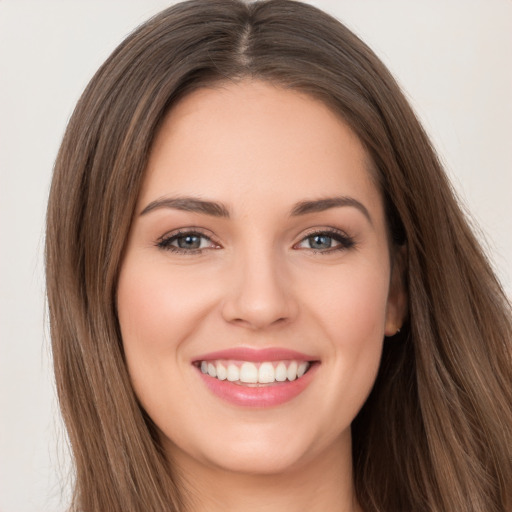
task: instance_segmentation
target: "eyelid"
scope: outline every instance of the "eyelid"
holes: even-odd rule
[[[167,232],[156,240],[155,244],[159,249],[175,253],[192,255],[193,254],[198,254],[204,251],[204,250],[217,249],[221,247],[219,243],[214,238],[211,232],[207,234],[203,228],[196,227],[190,226],[192,227],[181,228]],[[187,249],[178,247],[170,244],[177,239],[188,235],[197,236],[208,240],[212,245],[211,247],[192,249]]]
[[[206,250],[217,249],[223,247],[215,239],[212,233],[202,228],[190,226],[191,227],[181,228],[167,232],[155,241],[155,246],[162,250],[175,253],[192,255],[201,253]],[[305,250],[314,253],[318,253],[325,254],[333,252],[347,250],[356,245],[354,239],[344,231],[337,228],[329,227],[311,228],[303,233],[299,241],[293,245],[293,249],[300,250]],[[298,246],[306,240],[316,235],[323,235],[332,239],[338,243],[333,247],[324,249],[304,248]],[[172,244],[176,239],[187,236],[197,236],[209,241],[211,246],[193,249],[189,248],[181,248]]]
[[[338,251],[342,251],[350,249],[354,247],[356,243],[353,237],[349,235],[344,231],[337,228],[329,227],[323,228],[312,228],[302,235],[300,239],[293,247],[294,249],[301,250],[306,250],[315,253],[325,254]],[[316,235],[325,235],[338,242],[338,245],[325,249],[301,248],[297,247],[307,239]]]

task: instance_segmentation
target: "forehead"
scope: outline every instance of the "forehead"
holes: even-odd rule
[[[336,195],[355,195],[379,202],[380,195],[373,183],[370,160],[359,139],[342,119],[322,102],[302,93],[258,81],[242,81],[235,83],[227,83],[194,91],[177,103],[166,116],[152,147],[141,198],[147,201],[163,195],[188,194],[210,196],[228,203],[238,198],[259,195],[267,201],[294,202],[300,194],[315,198]]]

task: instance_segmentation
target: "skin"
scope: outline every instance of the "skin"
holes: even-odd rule
[[[194,92],[179,102],[168,114],[154,142],[120,273],[118,292],[118,313],[129,372],[138,398],[160,431],[163,446],[180,476],[190,510],[359,511],[353,492],[350,424],[368,396],[377,374],[384,336],[392,336],[401,325],[406,301],[392,259],[382,197],[371,176],[369,159],[359,140],[341,119],[320,102],[302,94],[256,81],[242,81]],[[309,386],[293,400],[273,408],[248,408],[226,403],[207,389],[192,362],[198,355],[237,346],[257,348],[282,347],[313,355],[320,363]],[[230,218],[160,206],[143,213],[153,201],[184,196],[222,203],[229,212]],[[347,204],[301,215],[290,215],[297,203],[337,196],[351,197],[365,208]],[[159,246],[161,240],[190,228],[203,234],[201,251],[170,251],[179,242],[174,238],[166,248]],[[316,250],[310,233],[334,230],[351,239],[351,245],[328,237],[322,249]]]

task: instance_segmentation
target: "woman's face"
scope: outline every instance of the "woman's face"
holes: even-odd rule
[[[118,289],[118,312],[128,369],[139,401],[159,429],[165,450],[179,464],[264,474],[292,470],[330,453],[350,453],[350,425],[372,388],[378,369],[384,335],[393,335],[402,322],[404,296],[398,286],[392,286],[390,252],[382,198],[370,176],[368,156],[352,131],[322,103],[307,96],[261,82],[247,81],[196,91],[177,104],[165,119],[153,146],[121,270]]]

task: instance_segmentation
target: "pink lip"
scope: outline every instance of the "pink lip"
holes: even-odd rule
[[[308,355],[296,351],[280,348],[255,349],[244,347],[233,348],[209,353],[195,357],[194,361],[208,361],[221,359],[232,360],[238,360],[254,362],[290,360],[305,361],[312,361],[318,359],[313,356]]]
[[[246,407],[265,408],[277,406],[286,403],[302,393],[312,381],[319,366],[318,362],[315,358],[299,352],[279,348],[263,349],[253,349],[240,347],[209,353],[195,358],[194,363],[222,359],[248,361],[254,362],[287,360],[308,361],[315,361],[303,376],[293,381],[278,382],[258,387],[251,387],[233,383],[226,380],[222,381],[202,373],[197,364],[194,365],[200,377],[211,392],[218,397],[234,405]]]

